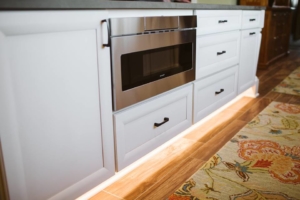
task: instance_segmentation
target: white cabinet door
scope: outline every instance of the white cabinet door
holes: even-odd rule
[[[255,81],[256,72],[258,59],[259,52],[261,39],[261,32],[260,34],[261,29],[249,29],[247,30],[242,30],[241,33],[241,40],[240,57],[238,85],[238,92],[239,94],[243,92],[249,88],[254,85]]]
[[[11,200],[74,199],[97,185],[114,174],[113,129],[111,107],[109,49],[101,48],[102,37],[101,20],[107,16],[106,11],[30,11],[20,12],[0,12],[0,119],[1,123],[0,133],[9,190]]]

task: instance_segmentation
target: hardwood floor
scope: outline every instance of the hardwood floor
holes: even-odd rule
[[[268,70],[258,70],[257,75],[260,80],[259,89],[260,96],[254,99],[249,97],[244,97],[193,131],[141,165],[126,175],[91,198],[91,200],[121,200],[119,199],[131,200],[135,199],[142,200],[151,199],[156,200],[165,199],[171,194],[203,164],[213,155],[249,121],[273,101],[277,101],[296,104],[300,104],[300,97],[272,92],[271,90],[296,68],[300,66],[300,49],[292,49],[290,55],[279,60],[275,63],[269,66]]]

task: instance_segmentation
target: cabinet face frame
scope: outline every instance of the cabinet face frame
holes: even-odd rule
[[[101,20],[107,18],[107,11],[97,11],[12,11],[0,13],[0,78],[0,90],[2,94],[6,94],[0,100],[0,109],[4,111],[0,115],[1,120],[6,125],[0,127],[0,135],[3,149],[5,166],[7,175],[10,197],[12,200],[17,199],[32,199],[28,193],[28,186],[26,182],[26,176],[24,169],[25,168],[22,157],[22,148],[19,135],[20,133],[17,129],[18,125],[16,113],[15,96],[12,83],[12,75],[10,71],[11,63],[11,59],[9,51],[10,47],[8,41],[11,38],[22,36],[34,37],[40,34],[55,34],[79,32],[94,31],[95,35],[95,45],[97,72],[98,81],[97,81],[99,105],[99,124],[101,124],[100,131],[102,142],[100,143],[102,155],[101,167],[88,176],[77,182],[72,183],[57,193],[47,197],[51,199],[74,199],[101,183],[101,182],[114,175],[115,171],[114,158],[112,114],[111,98],[106,98],[111,95],[109,48],[102,48],[102,43],[105,38],[101,36],[106,33],[106,27],[101,25]],[[47,188],[47,186],[42,187]]]

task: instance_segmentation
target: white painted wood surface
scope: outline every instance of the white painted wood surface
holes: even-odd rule
[[[243,11],[242,16],[242,29],[259,28],[261,25],[261,19],[262,21],[261,16],[262,18],[261,13],[263,12],[259,11]]]
[[[241,21],[242,11],[240,10],[195,10],[195,14],[197,15],[197,35],[201,35],[214,33],[223,32],[234,30],[239,30],[241,27]]]
[[[261,40],[261,29],[259,28],[257,29],[252,29],[242,30],[241,33],[241,37],[240,58],[239,66],[238,85],[238,92],[239,94],[243,92],[249,88],[255,85],[255,82],[257,66],[259,53]]]
[[[196,62],[196,79],[199,79],[215,73],[222,70],[235,65],[239,63],[240,35],[240,31],[229,31],[229,32],[213,34],[197,36]],[[218,56],[218,52],[222,52],[224,53]]]
[[[74,199],[100,183],[114,174],[114,159],[113,132],[111,103],[109,50],[101,47],[102,39],[101,34],[103,30],[99,21],[107,17],[107,11],[12,11],[0,13],[0,94],[0,117],[1,121],[0,132],[10,196],[11,200]]]
[[[227,103],[231,100],[235,98],[237,94],[237,84],[238,66],[233,66],[233,67],[226,69],[208,77],[202,79],[194,83],[194,115],[193,122],[195,123],[199,121],[211,113]],[[220,94],[216,94],[216,92],[221,92]]]
[[[192,125],[192,84],[188,84],[187,86],[177,88],[156,98],[150,100],[126,110],[114,114],[116,147],[117,165],[118,170],[122,169],[148,153]],[[163,122],[165,117],[169,118],[169,121],[159,127],[155,127],[153,123],[159,123]]]

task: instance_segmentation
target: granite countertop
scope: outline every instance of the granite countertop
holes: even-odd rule
[[[125,1],[103,0],[0,0],[0,10],[54,10],[87,9],[200,9],[207,10],[205,9],[214,10],[264,10],[266,7],[256,6],[250,6],[228,5],[205,4],[195,3],[174,3],[154,2],[132,1]]]

